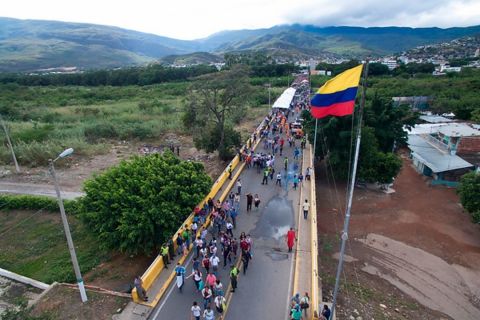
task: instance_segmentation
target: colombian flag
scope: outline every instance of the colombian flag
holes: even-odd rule
[[[352,114],[354,110],[355,99],[362,71],[363,64],[347,70],[328,81],[321,87],[319,89],[311,101],[311,113],[314,118],[322,118],[329,115],[338,116],[343,116]]]

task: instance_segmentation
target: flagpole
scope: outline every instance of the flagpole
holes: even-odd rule
[[[315,153],[316,149],[317,135],[318,120],[316,117],[315,122],[315,130],[314,137],[313,154],[313,163],[315,160]]]
[[[365,63],[363,81],[362,85],[363,89],[362,92],[362,96],[360,106],[358,114],[357,132],[355,152],[355,156],[353,166],[352,175],[348,192],[348,199],[343,230],[341,237],[342,240],[338,266],[337,268],[335,284],[331,314],[332,320],[334,314],[336,305],[339,288],[340,278],[343,266],[345,249],[348,238],[348,231],[350,218],[354,187],[355,184],[357,167],[361,140],[361,127],[362,121],[363,111],[365,104],[365,100],[368,71],[368,66],[369,60],[367,59]]]

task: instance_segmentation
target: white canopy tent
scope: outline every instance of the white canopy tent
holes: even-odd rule
[[[291,88],[287,88],[275,102],[272,107],[273,108],[283,109],[287,109],[289,108],[296,91],[296,90],[297,89],[289,87]]]

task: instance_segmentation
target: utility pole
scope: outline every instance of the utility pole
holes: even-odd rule
[[[20,168],[17,161],[14,151],[9,135],[7,128],[3,120],[3,118],[0,114],[0,121],[4,131],[7,139],[7,143],[9,148],[12,155],[13,160],[15,167],[17,173],[20,173]]]
[[[76,254],[73,242],[71,235],[69,226],[60,192],[59,185],[57,180],[54,166],[54,162],[61,157],[67,156],[73,152],[73,149],[67,149],[58,157],[54,160],[49,159],[49,171],[53,178],[59,206],[62,220],[69,250],[75,274],[81,297],[82,302],[84,303],[88,300],[82,277]]]

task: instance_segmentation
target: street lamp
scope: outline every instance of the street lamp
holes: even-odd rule
[[[53,178],[56,192],[61,215],[62,220],[70,254],[81,297],[82,302],[86,302],[88,300],[82,277],[80,270],[71,235],[69,226],[60,192],[60,190],[55,171],[54,164],[58,159],[67,157],[73,153],[73,148],[68,148],[61,153],[53,160],[49,159],[49,171]]]

